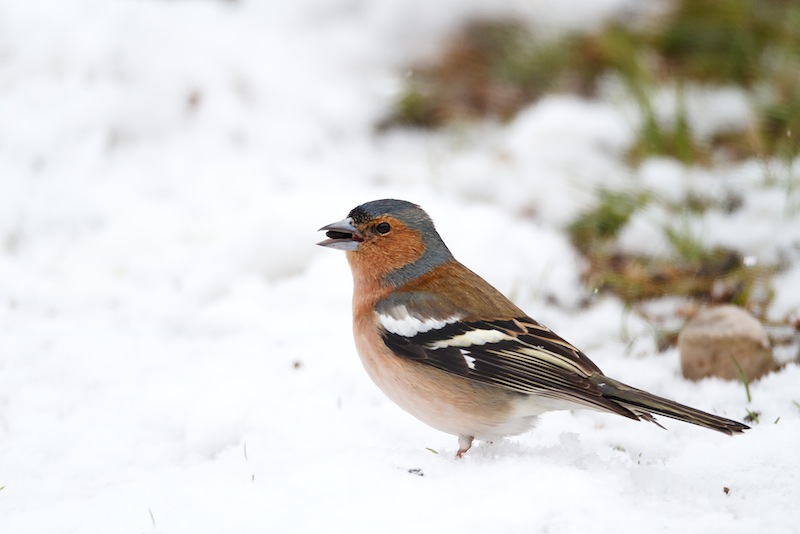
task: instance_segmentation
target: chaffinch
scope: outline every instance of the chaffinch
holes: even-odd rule
[[[355,345],[368,375],[393,402],[431,427],[458,436],[458,458],[469,450],[474,439],[491,440],[531,430],[537,417],[546,411],[585,408],[615,413],[636,420],[645,420],[658,424],[653,413],[733,435],[744,431],[749,426],[664,399],[607,377],[584,353],[529,316],[482,278],[457,261],[438,234],[431,219],[418,205],[402,200],[387,199],[368,202],[353,209],[345,219],[320,228],[329,237],[318,245],[345,251],[354,279],[353,312]]]

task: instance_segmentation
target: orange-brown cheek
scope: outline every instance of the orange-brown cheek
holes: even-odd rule
[[[368,272],[381,277],[390,272],[414,262],[424,254],[425,247],[418,235],[414,232],[406,229],[386,238],[379,237],[363,242],[357,251],[348,254],[352,268],[364,274]]]
[[[424,254],[425,248],[420,238],[415,232],[407,231],[402,231],[388,238],[388,242],[384,243],[374,243],[374,246],[370,247],[370,256],[380,265],[384,265],[390,271],[400,268],[417,260]]]

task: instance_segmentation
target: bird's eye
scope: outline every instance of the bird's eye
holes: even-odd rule
[[[389,223],[385,222],[380,222],[376,227],[377,232],[381,234],[385,234],[389,232],[391,230],[391,226]]]

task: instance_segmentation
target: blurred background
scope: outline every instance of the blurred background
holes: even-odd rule
[[[328,524],[293,505],[305,498],[335,516],[350,508],[329,494],[354,492],[374,506],[366,517],[378,520],[387,509],[356,481],[383,484],[383,456],[398,457],[406,486],[408,468],[432,461],[424,445],[455,444],[392,408],[364,375],[351,344],[349,315],[350,276],[343,256],[315,247],[317,228],[342,218],[356,205],[384,196],[410,200],[425,207],[456,256],[538,318],[587,351],[610,374],[649,390],[665,384],[690,404],[749,403],[728,417],[797,422],[796,367],[800,307],[800,3],[793,0],[505,0],[307,0],[292,2],[245,0],[0,0],[0,517],[11,532],[47,532],[166,531],[310,531]],[[772,383],[749,390],[750,377],[712,384],[713,394],[679,378],[677,339],[683,325],[708,304],[736,304],[767,328]],[[776,473],[792,458],[777,436],[761,448],[774,451]],[[673,527],[693,504],[691,494],[662,513]],[[554,508],[565,533],[582,525],[567,509]],[[566,416],[556,421],[577,432],[594,421]],[[512,466],[495,471],[499,485],[516,476]],[[720,521],[734,529],[754,525],[722,514]],[[434,494],[460,482],[446,473]],[[264,501],[281,504],[266,515],[256,511]],[[613,456],[619,450],[601,434],[597,439]],[[567,440],[571,455],[594,454]],[[625,506],[610,496],[597,510]],[[717,467],[677,461],[686,470]],[[778,526],[792,524],[787,513],[777,513]],[[514,515],[509,532],[527,523]],[[614,484],[593,472],[598,484]]]

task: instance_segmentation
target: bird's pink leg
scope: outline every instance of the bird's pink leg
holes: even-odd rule
[[[458,435],[459,450],[457,452],[456,457],[460,458],[471,448],[473,440],[474,440],[474,436]]]

